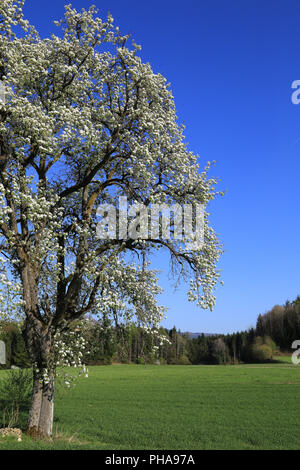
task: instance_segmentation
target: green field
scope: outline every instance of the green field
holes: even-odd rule
[[[26,437],[20,443],[14,438],[0,438],[0,449],[125,449],[300,449],[300,367],[292,364],[290,358],[281,358],[278,364],[219,366],[149,366],[121,365],[90,367],[89,379],[82,377],[74,388],[56,397],[55,420],[55,437],[53,442],[33,441]]]

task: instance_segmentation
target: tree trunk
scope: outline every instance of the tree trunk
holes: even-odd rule
[[[23,333],[27,349],[29,353],[31,361],[34,366],[33,379],[33,389],[32,398],[27,428],[27,433],[34,437],[48,437],[52,435],[53,421],[54,397],[54,385],[55,369],[53,366],[53,339],[49,323],[48,325],[43,319],[40,313],[38,294],[37,276],[37,272],[29,262],[24,253],[20,251],[19,255],[23,262],[23,267],[21,274],[24,296],[26,318],[24,324]]]
[[[42,401],[42,385],[40,381],[40,377],[34,371],[33,385],[33,389],[30,408],[28,421],[27,428],[27,433],[33,437],[38,437],[38,432],[40,416]]]
[[[43,390],[42,396],[42,400],[38,430],[40,436],[51,437],[53,428],[54,408],[54,378],[53,376],[49,379],[49,383],[44,385]]]
[[[53,421],[54,397],[54,386],[55,368],[53,365],[53,339],[50,333],[45,333],[37,321],[31,321],[27,318],[25,324],[25,329],[24,331],[28,350],[30,354],[32,363],[34,364],[33,371],[33,389],[27,429],[27,434],[33,437],[49,437],[52,435]]]
[[[43,437],[51,437],[53,429],[54,405],[54,377],[52,373],[48,383],[41,379],[41,375],[34,377],[33,391],[27,429],[27,434],[34,438]]]

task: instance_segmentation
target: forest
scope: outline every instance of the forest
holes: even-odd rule
[[[179,365],[200,364],[226,364],[260,362],[272,361],[277,354],[289,352],[293,341],[300,338],[300,295],[293,301],[288,301],[283,305],[276,305],[270,310],[263,314],[258,314],[256,326],[247,330],[230,334],[214,334],[208,335],[202,334],[195,338],[188,332],[182,332],[174,326],[171,330],[160,327],[160,340],[134,323],[120,324],[114,319],[114,324],[105,315],[100,322],[91,317],[84,318],[84,329],[80,328],[80,335],[83,333],[86,344],[85,354],[83,360],[86,365],[106,365],[114,363],[159,364],[175,364]],[[2,322],[0,328],[0,339],[6,343],[6,364],[0,368],[21,367],[29,367],[30,363],[23,338],[22,324],[15,322]],[[72,326],[74,333],[78,330],[75,322]],[[166,341],[160,341],[163,336]]]

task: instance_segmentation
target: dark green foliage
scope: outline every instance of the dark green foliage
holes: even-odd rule
[[[27,417],[29,406],[30,398],[32,391],[32,369],[17,369],[3,372],[1,377],[0,386],[0,417],[1,419],[0,426],[6,427],[7,426],[11,427],[18,426],[24,427]]]
[[[203,334],[197,338],[195,338],[189,342],[189,357],[192,364],[210,363],[209,362],[209,339]]]
[[[256,327],[245,331],[224,335],[202,335],[192,339],[188,333],[181,333],[175,326],[171,329],[160,328],[160,333],[169,341],[161,343],[142,328],[133,323],[125,324],[113,324],[105,315],[100,322],[88,317],[84,333],[87,346],[87,351],[83,360],[88,365],[107,365],[112,363],[161,364],[223,364],[246,363],[268,361],[274,356],[276,349],[287,351],[294,340],[300,338],[300,295],[294,302],[288,302],[283,306],[274,306],[270,311],[263,315],[258,315]],[[28,367],[30,364],[19,324],[13,323],[1,325],[1,332],[0,339],[6,341],[7,361],[6,368],[10,368],[12,364],[21,367]],[[257,337],[262,338],[262,344],[258,344]]]
[[[23,338],[20,326],[16,323],[2,323],[0,330],[0,340],[4,341],[6,346],[6,365],[2,365],[2,368],[9,368],[13,365],[19,367],[25,368],[26,367],[30,367],[30,362],[26,348],[24,338]]]
[[[0,398],[5,401],[13,403],[17,405],[21,405],[27,402],[31,395],[32,379],[32,373],[31,369],[16,369],[14,370],[5,371],[5,376],[1,377],[0,388]]]
[[[258,316],[256,327],[256,335],[261,337],[266,336],[270,337],[279,347],[282,350],[286,351],[290,349],[294,340],[300,339],[300,295],[292,302],[287,301],[284,306],[277,305],[263,315]]]

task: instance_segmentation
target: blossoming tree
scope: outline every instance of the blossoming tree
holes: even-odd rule
[[[163,309],[156,304],[155,298],[159,290],[155,273],[149,269],[147,262],[139,263],[139,254],[143,258],[156,249],[168,250],[179,278],[186,275],[190,278],[189,300],[195,301],[203,308],[212,308],[214,304],[214,291],[219,275],[215,265],[222,250],[205,212],[203,245],[192,250],[184,238],[167,240],[148,237],[99,239],[96,232],[97,208],[100,204],[115,204],[120,196],[147,206],[154,204],[206,204],[216,196],[215,180],[207,176],[209,164],[200,171],[196,156],[188,150],[184,142],[183,129],[178,123],[173,98],[165,79],[140,60],[136,43],[128,44],[129,37],[121,35],[110,16],[103,22],[94,7],[79,12],[66,5],[64,19],[55,23],[59,32],[41,40],[37,31],[22,17],[23,0],[2,0],[0,4],[0,78],[6,95],[0,104],[0,244],[1,253],[0,308],[2,315],[22,318],[24,337],[33,367],[34,383],[27,432],[37,435],[52,435],[54,380],[58,363],[57,350],[66,358],[62,338],[67,335],[71,324],[85,315],[118,310],[153,331],[162,319]]]

